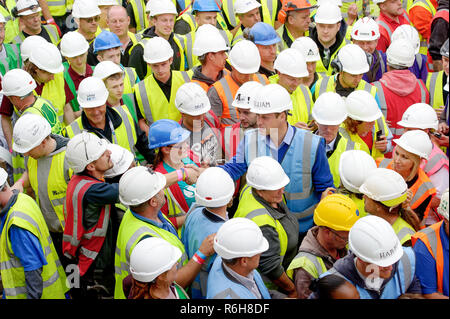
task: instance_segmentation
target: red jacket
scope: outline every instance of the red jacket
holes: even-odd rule
[[[399,22],[393,20],[384,14],[385,13],[380,12],[379,16],[376,20],[379,25],[380,37],[376,49],[385,53],[391,42],[391,36],[397,27],[404,24],[410,24],[410,20],[406,11],[403,11],[403,15],[399,16],[398,17]]]

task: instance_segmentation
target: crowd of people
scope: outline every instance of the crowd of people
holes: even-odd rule
[[[0,292],[3,299],[409,299],[414,298],[449,299],[449,0],[230,0],[0,0]]]

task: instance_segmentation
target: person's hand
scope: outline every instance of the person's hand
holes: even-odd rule
[[[23,185],[21,180],[20,179],[10,187],[12,191],[13,190],[17,190],[22,193],[24,192],[24,190]]]
[[[335,193],[336,193],[336,189],[332,187],[328,187],[325,191],[322,192],[321,199],[322,200],[327,196],[332,194]]]
[[[210,256],[214,254],[215,252],[213,245],[214,244],[214,240],[216,233],[213,233],[205,238],[199,248],[200,252],[204,254],[206,256]]]
[[[347,15],[348,13],[348,19],[347,21],[348,25],[352,25],[355,20],[357,19],[358,15],[358,9],[356,3],[352,3],[348,8]]]
[[[387,137],[385,136],[381,136],[379,140],[375,142],[375,148],[377,149],[383,153],[386,151],[388,142],[387,141]]]
[[[184,167],[186,174],[185,182],[190,185],[195,184],[200,174],[201,173],[199,168],[196,166],[192,164],[188,164],[184,166]]]
[[[435,141],[439,144],[440,147],[449,147],[449,136],[447,135],[441,135],[441,138],[437,139],[436,137]]]
[[[307,126],[309,125],[303,122],[296,122],[294,126],[298,128],[303,129],[310,131],[311,131],[315,128],[313,127]]]
[[[449,126],[444,122],[440,123],[439,122],[438,131],[438,132],[445,135],[446,134],[448,134],[449,130]]]
[[[402,203],[402,208],[406,210],[409,208],[411,200],[412,200],[413,194],[411,190],[409,188],[407,191],[407,196],[406,200]]]

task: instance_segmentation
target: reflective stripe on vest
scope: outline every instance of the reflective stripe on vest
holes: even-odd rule
[[[132,6],[136,24],[136,32],[139,32],[149,27],[149,21],[146,13],[145,12],[145,4],[144,0],[136,0],[134,1],[129,1],[130,5]]]
[[[54,18],[55,16],[58,17],[63,16],[66,12],[66,0],[47,0],[48,7],[50,11],[50,13]]]
[[[449,160],[445,153],[442,152],[439,147],[434,144],[433,145],[433,146],[431,154],[430,154],[428,159],[425,164],[420,166],[429,177],[434,174],[438,171],[443,167],[447,168],[448,171],[449,167]]]
[[[124,67],[124,70],[126,75],[124,79],[124,90],[123,94],[128,94],[133,93],[133,88],[136,83],[136,77],[135,73],[134,68],[130,67]]]
[[[30,157],[27,162],[27,166],[29,174],[30,183],[36,195],[36,201],[40,207],[45,220],[48,227],[51,232],[55,232],[62,233],[65,225],[65,218],[63,210],[63,206],[65,202],[67,185],[70,179],[68,172],[69,168],[65,158],[65,147],[59,149],[56,153],[52,153],[50,156],[43,157],[36,160]]]
[[[302,268],[310,274],[314,278],[318,278],[327,271],[327,269],[321,257],[316,256],[308,252],[300,251],[294,258],[286,271],[287,275],[293,280],[293,276],[294,270],[298,268]]]
[[[444,106],[443,91],[443,79],[444,71],[441,71],[437,72],[429,72],[427,77],[426,86],[429,91],[430,95],[430,104],[434,109]]]
[[[22,61],[18,44],[9,44],[3,43],[6,53],[5,57],[1,58],[0,59],[0,72],[2,75],[6,74],[9,70],[19,68],[21,68],[22,62]]]
[[[431,255],[435,259],[437,278],[437,286],[438,292],[443,293],[444,264],[444,260],[443,251],[442,241],[440,237],[440,228],[442,227],[443,221],[441,221],[419,231],[412,236],[412,241],[413,247],[418,239],[422,240]]]

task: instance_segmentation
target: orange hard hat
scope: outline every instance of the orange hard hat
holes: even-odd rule
[[[311,5],[309,1],[307,0],[283,0],[282,3],[282,9],[279,11],[278,16],[278,21],[284,24],[286,20],[287,14],[287,12],[292,11],[297,11],[307,9],[311,9],[316,7],[315,5]]]

